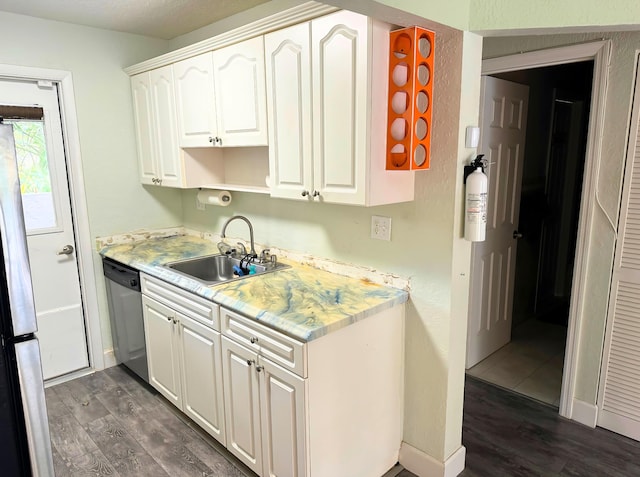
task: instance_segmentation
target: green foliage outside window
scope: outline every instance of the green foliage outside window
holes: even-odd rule
[[[51,192],[51,187],[47,156],[46,145],[44,133],[44,126],[42,121],[12,121],[14,129],[14,137],[15,141],[20,183],[22,193],[38,193]]]

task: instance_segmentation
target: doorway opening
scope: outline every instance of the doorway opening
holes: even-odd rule
[[[509,343],[467,370],[470,375],[560,408],[564,365],[578,232],[583,181],[585,174],[594,68],[594,60],[491,74],[493,77],[529,86],[529,100],[519,213],[516,256],[511,339]]]

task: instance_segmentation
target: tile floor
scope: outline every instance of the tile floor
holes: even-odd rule
[[[490,356],[467,371],[469,375],[511,390],[555,406],[559,405],[567,327],[531,319],[514,328],[511,342]]]

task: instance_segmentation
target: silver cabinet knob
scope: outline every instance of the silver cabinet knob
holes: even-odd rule
[[[512,235],[514,239],[521,239],[523,236],[523,234],[518,232],[519,231],[515,230]]]
[[[216,141],[220,146],[222,146],[222,138],[218,137],[217,136]]]
[[[265,368],[262,366],[258,365],[257,367],[256,365],[256,370],[258,373],[262,371]]]
[[[256,337],[251,337],[250,340],[251,343],[254,344],[258,342],[258,338]]]
[[[303,197],[307,197],[309,195],[309,191],[305,190],[304,191],[303,190],[301,194],[302,196]]]
[[[57,255],[69,255],[73,253],[74,249],[73,245],[67,244],[61,250],[57,252]]]
[[[320,192],[316,190],[314,190],[312,195],[314,196],[312,197],[316,197],[320,196]]]
[[[247,360],[246,362],[248,366],[253,366],[251,365],[255,364],[255,360]]]
[[[209,137],[209,139],[208,139],[210,143],[213,143],[214,142],[214,138],[213,137]]]

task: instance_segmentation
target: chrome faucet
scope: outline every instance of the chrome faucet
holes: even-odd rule
[[[252,257],[258,257],[255,251],[254,242],[253,228],[251,222],[247,218],[243,216],[237,215],[238,216],[233,216],[226,221],[223,226],[221,233],[221,238],[224,239],[227,226],[232,221],[236,219],[240,219],[247,223],[249,228],[250,238],[250,253]]]

